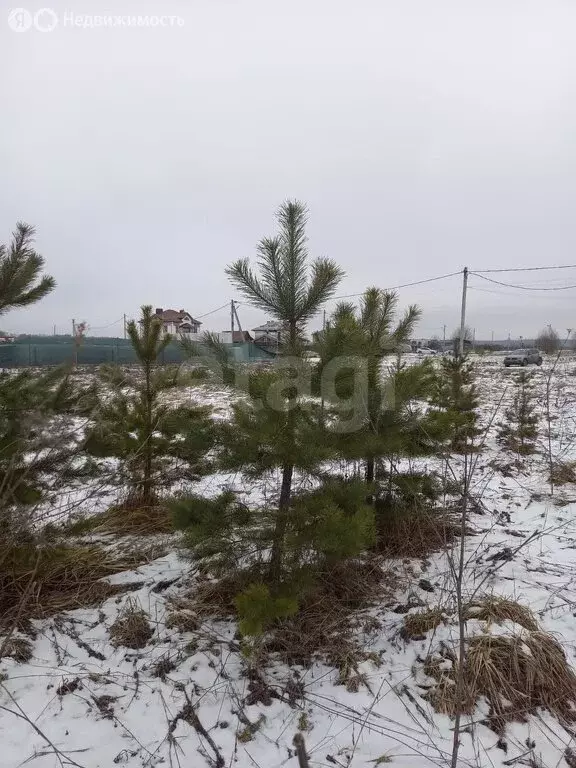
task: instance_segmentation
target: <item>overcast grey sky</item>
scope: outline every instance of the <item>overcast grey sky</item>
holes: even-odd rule
[[[572,0],[346,0],[142,0],[116,0],[108,6],[101,0],[23,2],[32,14],[48,3],[59,19],[53,31],[13,31],[7,22],[12,0],[0,0],[0,95],[3,103],[0,136],[0,240],[5,241],[18,218],[38,227],[38,245],[59,285],[40,305],[3,317],[2,327],[18,331],[68,330],[72,316],[99,329],[146,303],[203,314],[234,297],[223,270],[232,259],[253,255],[257,240],[274,231],[273,211],[286,197],[297,197],[310,205],[310,253],[334,258],[347,272],[340,293],[353,293],[372,283],[384,287],[461,269],[576,263],[576,3]],[[472,278],[468,319],[479,337],[532,334],[549,321],[560,329],[576,325],[575,290],[537,294],[500,287]],[[402,305],[416,300],[425,310],[419,335],[441,334],[445,322],[449,333],[458,323],[460,296],[459,278],[400,292]],[[69,23],[74,15],[173,15],[182,18],[183,26],[88,28]],[[505,281],[537,285],[576,285],[576,269],[563,272],[497,276]],[[206,327],[223,331],[229,324],[224,310],[206,318]],[[244,306],[239,311],[244,327],[254,327],[264,316]],[[102,333],[121,332],[121,322]]]

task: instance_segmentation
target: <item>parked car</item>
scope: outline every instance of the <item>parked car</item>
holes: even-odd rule
[[[433,356],[437,354],[437,351],[433,349],[425,347],[421,347],[417,349],[417,354],[423,356]]]
[[[512,352],[507,353],[504,359],[504,366],[508,367],[514,365],[525,366],[529,364],[535,364],[539,366],[542,364],[542,355],[538,349],[528,348],[530,349],[518,349]]]

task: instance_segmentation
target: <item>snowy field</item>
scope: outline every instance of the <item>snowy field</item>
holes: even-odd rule
[[[177,535],[157,540],[166,554],[138,568],[111,578],[112,583],[131,583],[133,588],[96,608],[71,611],[34,623],[33,658],[27,663],[0,661],[0,767],[53,768],[72,765],[93,768],[160,766],[180,767],[298,768],[292,741],[295,733],[303,729],[311,767],[345,768],[386,764],[409,768],[450,765],[454,721],[434,710],[425,695],[431,684],[421,662],[432,650],[457,643],[459,625],[448,613],[454,597],[454,583],[447,552],[438,552],[425,560],[391,561],[399,586],[387,600],[361,612],[357,627],[371,658],[360,665],[357,691],[338,684],[338,671],[319,662],[305,669],[274,664],[262,671],[272,698],[253,696],[232,621],[208,621],[185,633],[165,623],[172,599],[194,587],[193,566],[180,550]],[[479,358],[477,371],[483,424],[489,427],[483,449],[477,456],[471,491],[474,501],[465,542],[465,592],[468,599],[490,593],[515,600],[533,610],[541,628],[559,640],[571,665],[576,668],[576,484],[558,485],[551,496],[548,478],[549,447],[556,462],[576,460],[576,361],[563,358],[551,378],[549,393],[552,435],[548,441],[545,396],[550,364],[532,370],[540,417],[537,453],[519,460],[496,442],[497,426],[514,393],[517,370],[503,368],[501,357]],[[570,728],[545,711],[507,725],[503,739],[483,723],[489,711],[481,701],[473,715],[463,715],[459,766],[529,765],[535,768],[566,768],[576,743]],[[128,603],[142,607],[150,617],[154,633],[145,647],[134,651],[112,645],[109,628]],[[84,514],[108,507],[116,489],[79,484],[59,491],[53,513],[80,509]],[[437,605],[446,610],[445,621],[422,639],[405,640],[401,633],[406,614]],[[263,489],[243,488],[242,478],[219,475],[203,479],[197,490],[213,494],[229,483],[256,499]],[[226,416],[230,397],[211,391],[202,396]],[[486,622],[470,618],[465,629],[469,635],[487,630]],[[526,631],[517,626],[491,627],[493,633]],[[290,696],[296,682],[302,697]],[[439,468],[440,461],[427,461],[428,468]],[[120,544],[111,538],[105,540],[112,549]]]

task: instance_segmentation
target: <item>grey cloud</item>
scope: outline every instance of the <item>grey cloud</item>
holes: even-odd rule
[[[573,210],[575,197],[576,50],[573,44],[576,7],[569,1],[445,1],[273,2],[260,0],[172,2],[118,0],[110,15],[179,14],[184,27],[144,29],[59,27],[50,33],[13,33],[6,23],[7,8],[0,11],[0,95],[5,106],[0,145],[0,239],[5,240],[18,217],[38,226],[38,243],[60,287],[39,306],[4,317],[1,325],[28,332],[68,327],[72,316],[102,327],[147,302],[205,313],[232,297],[223,267],[236,257],[253,255],[256,241],[273,230],[273,210],[286,197],[300,197],[310,205],[311,252],[335,258],[348,272],[341,293],[353,293],[372,283],[384,287],[459,269],[570,263],[576,250]],[[470,321],[480,335],[534,332],[549,321],[561,329],[573,325],[572,292],[510,296],[512,290],[485,285],[502,293],[470,292]],[[418,300],[425,311],[419,332],[427,335],[458,322],[460,296],[458,279],[401,292],[402,303]],[[106,14],[100,2],[83,0],[72,5],[74,14]],[[226,311],[205,320],[218,331],[228,325]],[[247,328],[263,319],[259,313],[241,307]],[[539,284],[560,277],[568,285],[568,274],[547,273]],[[71,6],[50,0],[61,19]],[[536,280],[518,275],[508,282]]]

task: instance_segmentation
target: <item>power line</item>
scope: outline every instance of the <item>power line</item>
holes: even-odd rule
[[[576,264],[571,265],[544,266],[521,268],[513,268],[485,269],[470,271],[477,274],[482,273],[491,273],[514,272],[527,272],[532,271],[555,270],[572,268],[576,268]]]
[[[119,319],[110,323],[106,325],[100,326],[91,326],[90,325],[89,330],[100,330],[105,329],[117,324],[123,320],[123,317],[120,317]]]
[[[490,269],[469,271],[470,275],[474,274],[486,280],[490,280],[490,278],[483,277],[483,273],[523,272],[576,268],[576,264],[570,265],[559,265],[521,268],[495,269]],[[462,269],[454,272],[422,280],[415,281],[390,287],[385,290],[395,290],[436,281],[462,274]],[[518,286],[497,281],[492,282],[510,287],[513,287],[528,290],[565,290],[576,286],[566,286],[555,288],[532,288],[525,286]],[[364,291],[357,293],[333,297],[333,300],[348,298],[352,298],[364,295]]]
[[[517,298],[522,295],[511,291],[504,291],[496,289],[484,288],[477,286],[473,285],[469,285],[468,289],[473,291],[485,293],[493,295],[502,296],[515,297]],[[562,299],[567,300],[574,301],[574,297],[569,295],[562,295],[564,296],[557,297],[556,300]]]
[[[515,293],[478,287],[469,284],[468,289],[469,290],[477,291],[494,295],[503,296],[518,297],[518,294]]]
[[[517,289],[531,291],[556,291],[572,289],[576,288],[576,285],[549,287],[534,287],[522,285],[510,284],[490,278],[476,272],[470,272],[470,274],[474,275],[484,280],[495,284]]]
[[[207,316],[219,311],[230,306],[229,302],[227,302],[227,303],[219,307],[201,315],[197,316],[197,320]],[[238,302],[235,303],[239,304]]]
[[[458,271],[434,277],[399,285],[394,286],[384,289],[390,291],[432,282],[463,274],[461,270]],[[365,291],[362,292],[351,294],[332,297],[333,300],[363,296]]]

